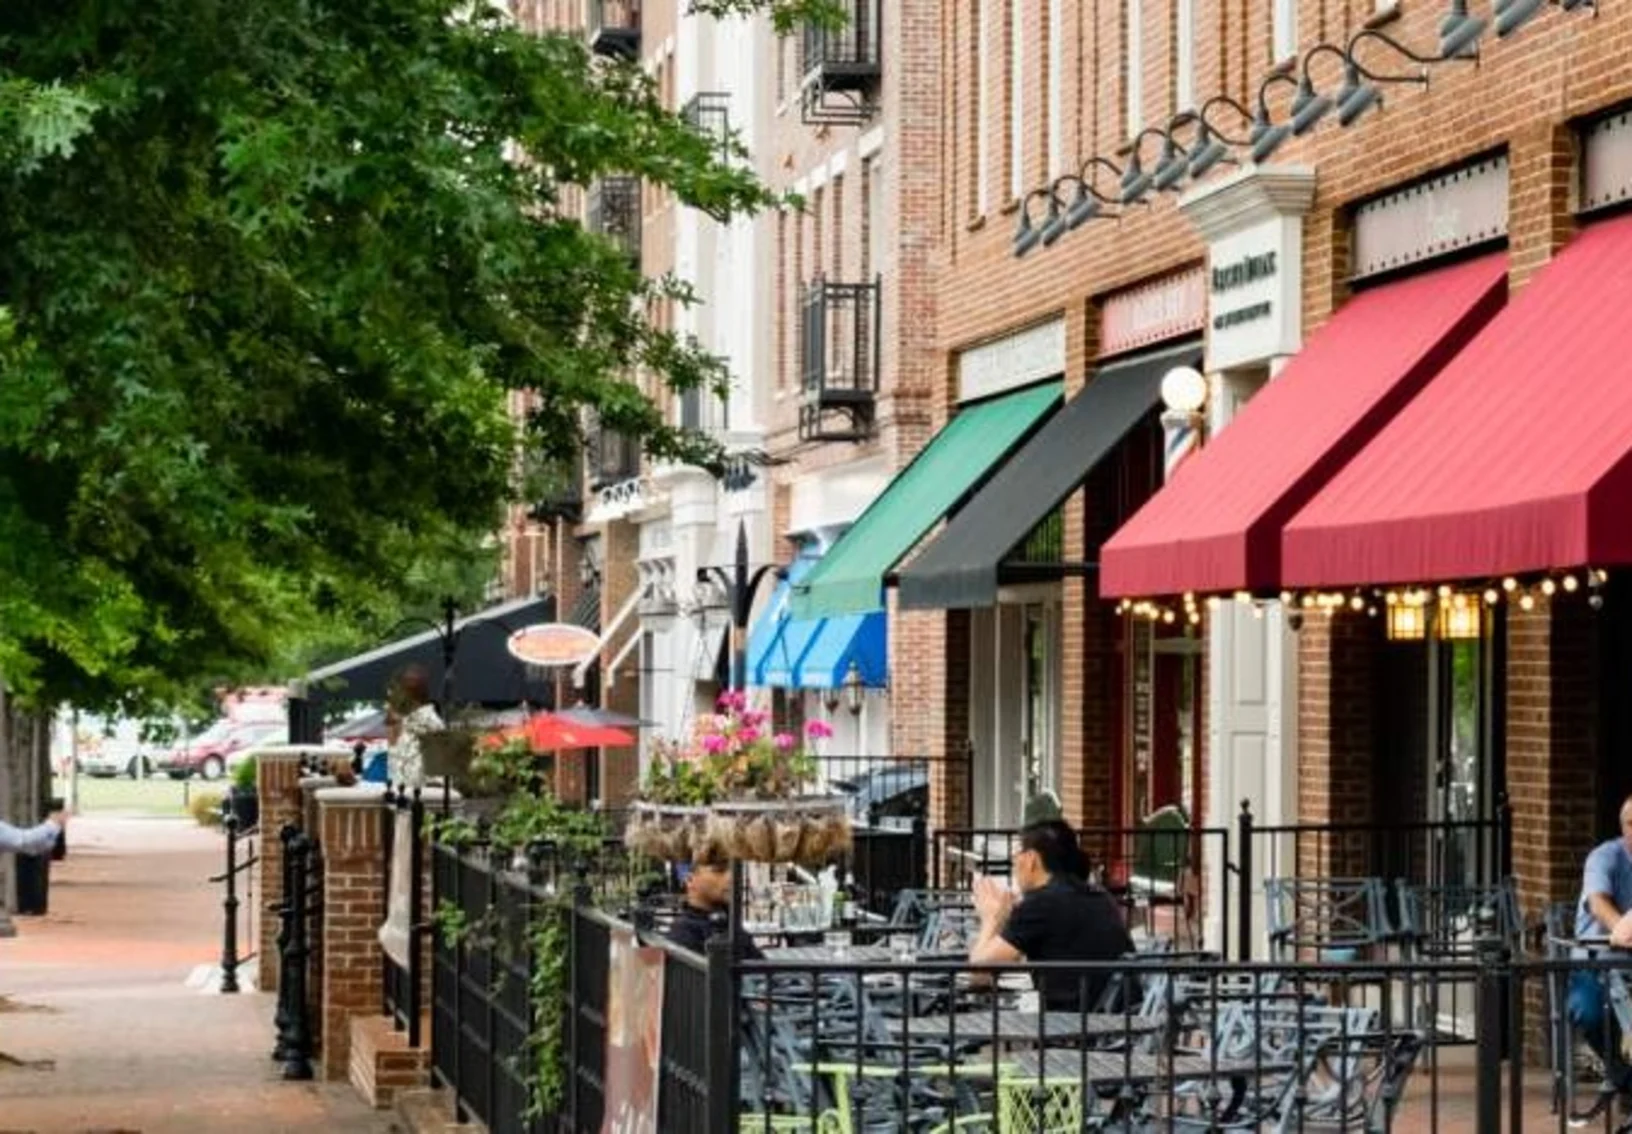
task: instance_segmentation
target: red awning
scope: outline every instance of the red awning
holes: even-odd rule
[[[1288,524],[1282,539],[1288,584],[1307,586],[1486,578],[1555,568],[1632,564],[1632,338],[1632,217],[1623,217],[1588,227],[1345,469]]]
[[[1281,527],[1490,320],[1505,299],[1506,259],[1500,253],[1436,270],[1360,293],[1340,309],[1215,439],[1181,465],[1171,480],[1108,541],[1101,552],[1101,594],[1110,597],[1280,589]]]

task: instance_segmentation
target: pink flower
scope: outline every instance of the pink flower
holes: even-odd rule
[[[762,711],[746,710],[739,717],[740,724],[745,727],[757,729],[766,722],[768,714]]]
[[[795,739],[793,735],[785,732],[776,734],[773,740],[775,747],[780,751],[786,752],[792,750],[795,745]]]
[[[758,729],[751,727],[744,727],[738,731],[737,738],[744,747],[753,743],[759,738],[760,734]]]
[[[816,739],[830,738],[833,734],[833,729],[827,722],[820,720],[813,720],[808,722],[805,729],[807,736]]]
[[[711,754],[717,754],[723,752],[727,746],[727,741],[724,736],[717,734],[710,734],[703,737],[702,744],[705,751]]]

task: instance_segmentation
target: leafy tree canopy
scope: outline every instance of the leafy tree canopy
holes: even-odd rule
[[[496,528],[514,487],[517,446],[556,460],[577,458],[585,410],[658,455],[713,465],[719,456],[705,440],[673,431],[629,374],[650,372],[677,389],[724,385],[721,361],[643,317],[654,295],[690,296],[680,281],[644,281],[618,249],[579,226],[571,188],[623,173],[669,188],[680,200],[723,219],[777,203],[748,170],[663,107],[639,70],[590,57],[580,37],[529,35],[487,5],[432,0],[10,0],[0,6],[0,675],[39,700],[138,713],[182,698],[202,682],[265,677],[432,599]],[[695,0],[692,9],[732,17],[767,11],[781,28],[835,17],[830,0]],[[508,391],[536,390],[539,404],[519,437],[507,414]]]

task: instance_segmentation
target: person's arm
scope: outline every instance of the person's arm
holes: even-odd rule
[[[1589,854],[1584,867],[1583,890],[1587,907],[1605,934],[1611,934],[1624,915],[1612,898],[1615,888],[1613,879],[1614,859],[1600,848]]]
[[[1023,903],[1016,905],[1013,893],[990,878],[982,877],[976,881],[973,895],[979,923],[975,940],[971,943],[970,962],[976,965],[1011,964],[1025,961],[1024,953],[1016,946],[1013,929],[1018,923],[1022,928],[1022,940],[1026,932],[1023,927],[1027,920]],[[991,979],[990,974],[973,974],[976,984],[988,984]]]
[[[0,851],[28,855],[44,855],[52,850],[62,829],[57,821],[48,820],[32,828],[19,828],[0,821]]]

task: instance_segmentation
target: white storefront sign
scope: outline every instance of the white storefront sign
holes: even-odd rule
[[[958,398],[961,403],[984,398],[1062,374],[1065,368],[1066,344],[1065,323],[1062,316],[961,352],[958,362]]]

